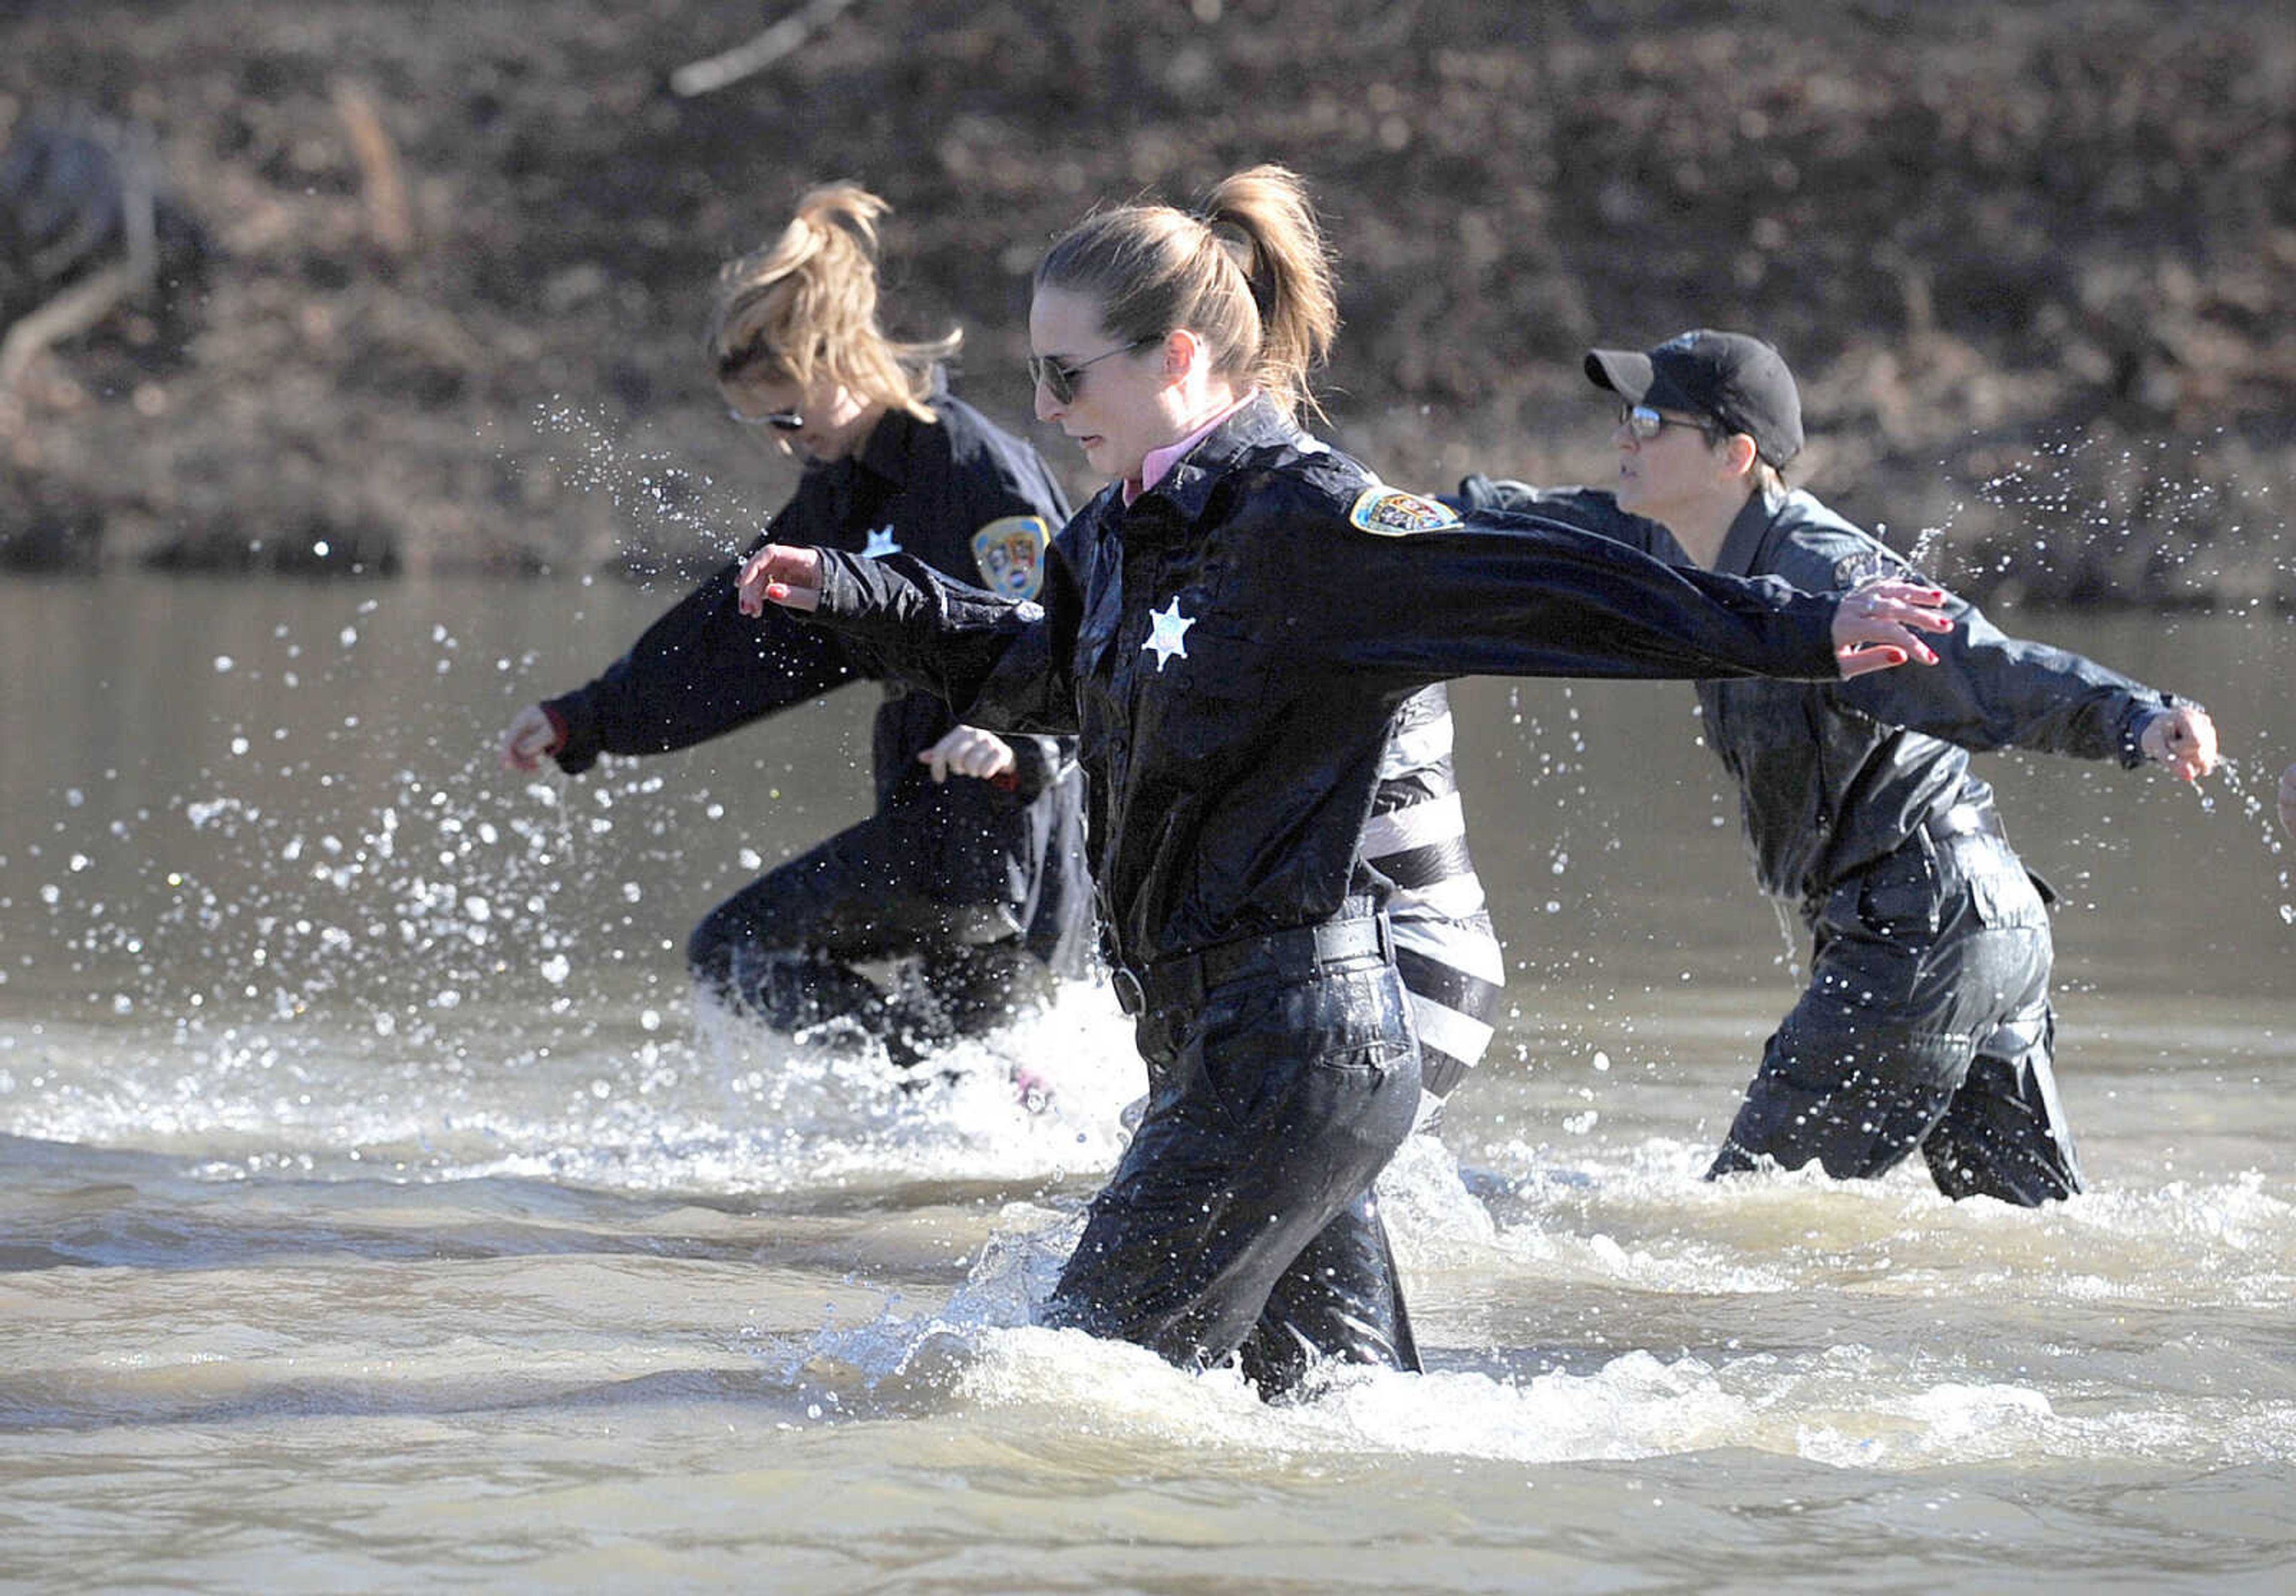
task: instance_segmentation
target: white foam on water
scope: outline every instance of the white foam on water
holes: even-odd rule
[[[1046,1008],[985,1037],[958,1042],[906,1077],[875,1051],[849,1056],[702,1014],[690,1036],[669,1017],[606,1033],[480,1061],[401,1048],[402,1038],[305,1022],[161,1030],[42,1023],[33,1034],[0,1031],[0,1131],[58,1141],[199,1153],[203,1174],[231,1177],[282,1169],[333,1176],[439,1180],[521,1175],[625,1190],[785,1191],[872,1182],[1041,1179],[1110,1167],[1126,1139],[1119,1111],[1140,1090],[1141,1070],[1122,1019],[1100,988],[1075,983]],[[1014,1074],[1023,1065],[1038,1087],[1025,1098]],[[474,1028],[498,1024],[499,1014],[473,1013]]]
[[[1592,1370],[1506,1379],[1468,1370],[1423,1374],[1339,1368],[1311,1398],[1264,1404],[1232,1369],[1187,1374],[1138,1348],[1042,1329],[982,1329],[964,1338],[943,1325],[941,1348],[960,1397],[986,1408],[1037,1411],[1058,1430],[1193,1449],[1213,1446],[1283,1455],[1393,1454],[1540,1463],[1634,1460],[1743,1448],[1842,1468],[1904,1470],[2040,1460],[2181,1461],[2202,1467],[2296,1460],[2296,1403],[2231,1403],[2216,1417],[2177,1406],[2117,1403],[2095,1414],[2066,1413],[2041,1389],[1957,1374],[1936,1359],[1891,1360],[1851,1345],[1792,1361],[1762,1354],[1724,1363],[1633,1350]]]

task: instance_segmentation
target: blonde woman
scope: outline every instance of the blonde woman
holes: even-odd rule
[[[1078,971],[1089,933],[1090,894],[1080,857],[1080,789],[1070,745],[1050,736],[999,736],[962,724],[931,695],[890,692],[874,725],[874,812],[740,891],[706,916],[689,941],[689,965],[701,985],[783,1032],[875,1040],[905,1066],[958,1035],[986,1029],[1046,994],[1052,976]],[[770,245],[724,266],[705,349],[731,419],[803,456],[804,475],[765,538],[818,544],[872,560],[899,553],[940,573],[1025,599],[1035,594],[1050,532],[1067,514],[1062,492],[1036,452],[949,393],[939,365],[960,338],[897,343],[881,329],[875,254],[882,201],[855,185],[816,188]],[[686,747],[879,673],[870,658],[827,633],[789,621],[760,628],[735,606],[736,561],[710,577],[588,685],[521,710],[504,735],[504,762],[530,771],[544,756],[578,774],[603,753],[644,754]],[[922,980],[880,985],[857,965],[909,963]]]
[[[1521,516],[1481,526],[1379,479],[1300,430],[1309,377],[1337,328],[1332,275],[1306,193],[1293,174],[1264,167],[1226,179],[1197,213],[1142,203],[1097,212],[1055,243],[1036,271],[1030,326],[1037,413],[1075,440],[1110,485],[1059,535],[1039,601],[1022,604],[955,588],[914,561],[865,562],[834,550],[772,545],[753,556],[741,578],[744,602],[774,627],[781,607],[808,612],[996,725],[1081,733],[1093,856],[1119,1000],[1133,1015],[1152,1089],[1144,1121],[1091,1214],[1046,1312],[1051,1323],[1139,1343],[1185,1366],[1239,1359],[1263,1394],[1295,1388],[1319,1358],[1413,1370],[1418,1357],[1371,1187],[1414,1121],[1423,1060],[1385,906],[1394,884],[1365,863],[1365,834],[1401,709],[1429,685],[1463,674],[1701,676],[1761,671],[1829,678],[1929,654],[1908,626],[1937,627],[1903,584],[1836,601],[1667,567],[1600,539]]]

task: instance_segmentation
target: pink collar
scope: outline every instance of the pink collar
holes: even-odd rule
[[[1123,485],[1123,502],[1128,506],[1142,494],[1155,487],[1177,462],[1256,394],[1253,389],[1210,418],[1203,425],[1178,441],[1148,452],[1144,458],[1141,478],[1136,482],[1128,479]]]

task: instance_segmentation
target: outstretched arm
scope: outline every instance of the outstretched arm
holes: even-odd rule
[[[1954,600],[1959,629],[1938,646],[1941,662],[1935,670],[1899,672],[1846,684],[1837,690],[1841,703],[1886,724],[1904,727],[1976,751],[2012,747],[2077,758],[2113,760],[2128,769],[2152,759],[2189,780],[2206,773],[2216,763],[2215,730],[2202,707],[2120,674],[2085,656],[2035,641],[2006,636],[1979,610]]]
[[[997,732],[1072,733],[1077,714],[1067,673],[1080,602],[1077,580],[1058,540],[1048,553],[1045,583],[1035,601],[1006,597],[955,580],[905,554],[874,561],[822,548],[767,545],[745,562],[736,585],[742,613],[759,617],[779,609],[812,615],[874,670],[933,692],[969,721]]]
[[[1950,630],[1955,622],[1935,608],[1946,596],[1923,584],[1891,582],[1846,595],[1801,592],[1774,578],[1747,580],[1660,561],[1627,544],[1541,516],[1477,513],[1460,520],[1417,497],[1374,487],[1341,519],[1303,518],[1275,505],[1264,526],[1243,529],[1269,561],[1268,586],[1288,596],[1302,635],[1330,662],[1411,686],[1471,674],[1695,679],[1764,675],[1830,681],[1935,657],[1924,637]]]
[[[857,677],[856,664],[835,638],[781,617],[764,629],[736,607],[737,565],[728,563],[654,621],[622,656],[586,685],[523,711],[503,735],[501,758],[512,769],[529,769],[546,755],[571,775],[586,770],[602,753],[647,754],[689,747],[824,694]]]

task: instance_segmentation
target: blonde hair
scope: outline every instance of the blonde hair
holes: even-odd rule
[[[1146,343],[1185,327],[1206,341],[1216,372],[1266,391],[1288,412],[1322,413],[1309,388],[1310,374],[1326,360],[1339,325],[1333,270],[1304,185],[1299,176],[1277,165],[1262,165],[1226,177],[1193,214],[1164,204],[1136,203],[1095,212],[1054,242],[1036,269],[1033,284],[1077,293],[1099,302],[1103,330],[1120,341]]]
[[[723,265],[704,346],[721,384],[752,373],[806,387],[825,375],[866,403],[881,403],[930,421],[931,366],[955,353],[963,336],[956,328],[933,342],[903,343],[887,338],[878,318],[877,219],[891,209],[887,202],[850,181],[816,186],[800,199],[793,218],[774,243]]]

